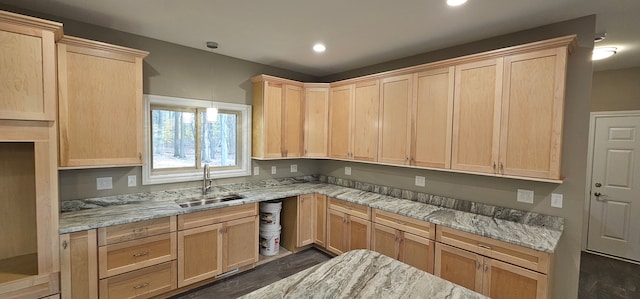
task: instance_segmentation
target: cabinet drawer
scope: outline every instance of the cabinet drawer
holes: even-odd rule
[[[436,240],[440,242],[476,253],[545,274],[549,272],[552,255],[548,253],[481,236],[438,225],[436,228]]]
[[[341,200],[334,198],[329,198],[329,207],[327,208],[334,210],[358,217],[368,220],[370,220],[371,210],[369,207],[362,205]]]
[[[161,218],[125,224],[106,227],[98,229],[98,245],[101,246],[132,240],[175,231],[176,229],[176,216],[170,216]]]
[[[147,298],[167,292],[176,288],[177,281],[176,268],[176,261],[173,261],[165,263],[105,279],[100,280],[100,299],[113,298]]]
[[[372,221],[381,224],[403,231],[411,233],[415,235],[430,239],[435,239],[435,224],[404,216],[376,209],[372,209]]]
[[[99,277],[100,279],[138,269],[170,261],[176,259],[176,233],[174,232],[116,244],[99,247]]]
[[[178,216],[178,230],[182,230],[187,229],[204,226],[237,219],[257,215],[258,213],[258,204],[256,203],[242,205],[222,208],[186,214]]]

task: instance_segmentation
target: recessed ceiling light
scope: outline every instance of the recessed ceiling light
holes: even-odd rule
[[[313,50],[316,52],[320,53],[325,51],[326,49],[325,45],[324,45],[320,43],[313,45]]]
[[[592,60],[599,60],[607,58],[612,56],[617,53],[617,48],[615,47],[600,47],[594,49],[592,55]]]
[[[447,5],[452,6],[459,6],[467,2],[467,0],[447,0]]]

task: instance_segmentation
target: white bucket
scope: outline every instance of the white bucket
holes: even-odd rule
[[[280,227],[280,213],[282,205],[282,202],[268,203],[270,202],[264,202],[260,204],[260,226],[263,227],[271,226],[272,227]]]
[[[280,240],[281,226],[280,225],[274,226],[268,225],[270,226],[261,226],[259,232],[260,240],[259,244],[260,248],[259,250],[261,255],[268,256],[272,256],[277,254],[279,249]]]

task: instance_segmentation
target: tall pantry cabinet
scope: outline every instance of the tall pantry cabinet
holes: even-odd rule
[[[0,189],[2,193],[0,200],[0,285],[0,298],[37,298],[59,294],[58,219],[58,191],[57,168],[55,43],[62,35],[62,24],[0,11]]]

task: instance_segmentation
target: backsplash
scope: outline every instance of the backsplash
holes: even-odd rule
[[[564,227],[564,219],[560,217],[508,208],[501,207],[464,200],[451,198],[435,195],[368,183],[329,176],[320,175],[319,180],[325,183],[386,195],[442,207],[471,213],[509,221],[546,227],[550,229],[562,231]]]

